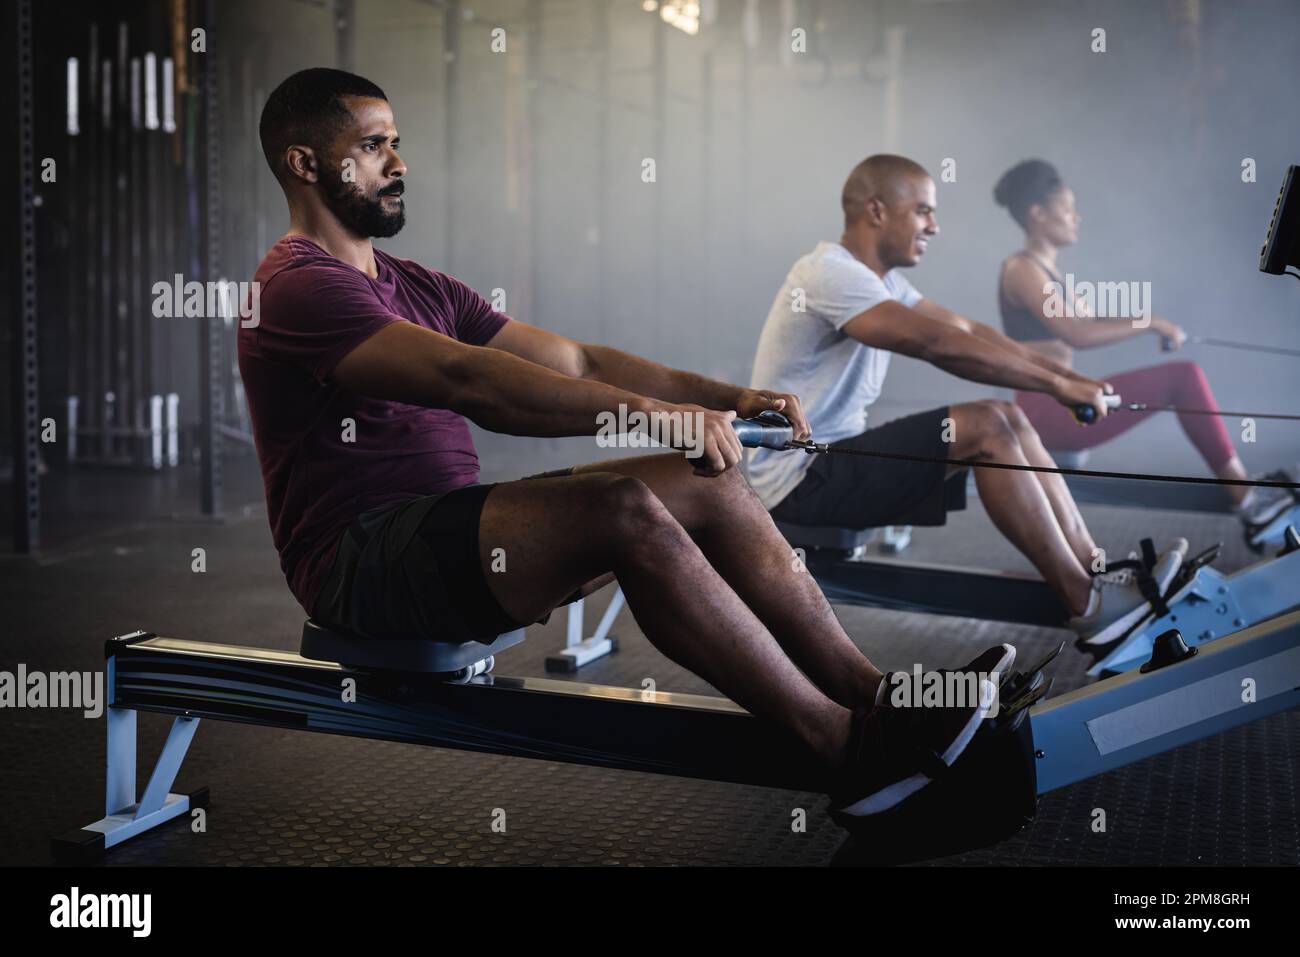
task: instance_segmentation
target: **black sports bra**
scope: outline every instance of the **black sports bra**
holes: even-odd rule
[[[1064,287],[1064,283],[1059,275],[1031,253],[1023,250],[1009,257],[1002,265],[999,276],[998,293],[998,302],[1005,335],[1012,340],[1024,342],[1053,340],[1059,337],[1045,325],[1040,315],[1034,311],[1022,305],[1012,303],[1006,296],[1003,281],[1006,263],[1016,256],[1025,256],[1045,270],[1053,281]]]

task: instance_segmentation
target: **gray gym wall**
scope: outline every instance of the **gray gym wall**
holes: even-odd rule
[[[1300,5],[1290,0],[1093,0],[982,0],[791,3],[794,24],[808,29],[810,53],[783,58],[782,3],[758,0],[759,38],[749,56],[748,135],[744,123],[742,0],[720,0],[716,23],[695,38],[661,26],[635,2],[494,0],[461,4],[475,15],[464,21],[452,175],[454,247],[448,250],[442,11],[413,0],[358,0],[354,69],[383,85],[393,101],[408,166],[408,227],[382,247],[457,276],[484,293],[506,288],[508,313],[579,339],[605,342],[663,362],[746,384],[759,329],[788,267],[819,240],[839,238],[838,189],[851,166],[873,151],[901,151],[938,174],[944,157],[956,160],[956,182],[939,184],[940,237],[910,278],[929,298],[997,326],[995,284],[999,262],[1019,244],[1019,230],[991,199],[992,184],[1011,163],[1035,155],[1054,161],[1074,188],[1083,218],[1080,243],[1060,260],[1079,279],[1151,281],[1155,311],[1198,333],[1294,347],[1300,342],[1300,287],[1257,271],[1259,249],[1286,164],[1300,161],[1295,40],[1300,34]],[[222,30],[262,95],[295,69],[337,63],[332,16],[303,2],[236,0],[221,5]],[[227,198],[246,249],[229,258],[253,264],[286,225],[284,206],[241,110],[227,106],[228,157]],[[1201,362],[1225,409],[1296,411],[1293,360],[1191,346],[1183,355]],[[1162,416],[1094,454],[1093,465],[1202,474],[1203,467],[1171,416]],[[487,480],[604,456],[589,440],[535,441],[476,432]],[[911,360],[896,357],[875,421],[934,405],[993,393]],[[1077,357],[1080,367],[1099,376],[1166,360],[1152,335]],[[1293,424],[1260,422],[1258,444],[1241,450],[1252,471],[1296,460],[1300,436]],[[529,10],[540,10],[540,74],[531,144],[526,124]],[[667,94],[662,145],[656,145],[653,61],[656,30],[663,34]],[[892,136],[886,116],[889,28],[903,28]],[[608,82],[602,91],[596,17],[602,4],[608,24]],[[538,188],[536,234],[530,233],[526,158],[530,149]],[[597,236],[599,160],[607,162],[606,233]],[[702,111],[705,54],[712,60],[712,133]],[[526,302],[528,250],[534,234],[536,297]],[[508,52],[491,53],[489,28],[505,25]],[[608,94],[607,136],[596,139],[601,92]],[[657,183],[640,181],[642,157],[657,159]],[[1106,53],[1089,50],[1094,27],[1106,29]],[[1257,182],[1242,183],[1241,163],[1256,160]]]

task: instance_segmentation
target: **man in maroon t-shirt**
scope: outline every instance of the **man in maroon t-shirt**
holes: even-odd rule
[[[238,348],[276,548],[292,592],[310,615],[365,636],[485,639],[545,616],[560,603],[616,576],[648,640],[744,707],[795,736],[823,763],[834,800],[857,813],[886,808],[926,784],[935,761],[954,762],[987,710],[978,704],[908,716],[884,704],[884,677],[854,645],[736,467],[742,456],[731,420],[777,409],[789,416],[800,440],[810,434],[797,397],[720,383],[600,345],[580,343],[496,313],[474,290],[448,276],[374,249],[370,238],[393,236],[403,227],[405,177],[392,110],[380,87],[342,70],[314,69],[294,74],[269,96],[260,122],[261,145],[289,203],[290,227],[258,267],[257,315],[240,329]],[[608,461],[495,485],[477,485],[478,463],[465,418],[493,431],[530,436],[596,435],[620,409],[629,415],[694,417],[693,461],[675,453]],[[981,665],[1008,667],[1010,647],[999,645]]]

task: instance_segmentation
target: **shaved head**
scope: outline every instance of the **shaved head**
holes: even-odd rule
[[[867,158],[853,169],[843,187],[842,204],[845,220],[842,244],[882,277],[890,268],[917,266],[927,250],[930,241],[939,231],[936,216],[936,185],[922,166],[906,157],[888,154],[878,154]]]
[[[846,226],[855,223],[861,216],[867,202],[873,199],[878,199],[890,206],[906,198],[908,181],[920,178],[928,178],[928,174],[922,166],[907,157],[889,154],[876,154],[865,159],[853,169],[843,187],[841,200]]]

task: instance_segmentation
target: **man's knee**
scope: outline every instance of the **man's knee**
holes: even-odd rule
[[[1004,408],[1010,404],[997,400],[981,400],[956,407],[958,412],[957,427],[959,441],[964,431],[966,439],[978,441],[1014,439],[1014,429],[1009,419],[1009,414]]]
[[[1021,407],[1013,402],[997,400],[996,404],[1009,425],[1015,433],[1022,434],[1033,431],[1033,427],[1028,418]]]
[[[691,475],[692,488],[697,489],[705,494],[730,500],[740,497],[752,497],[754,493],[739,467],[731,467],[717,476],[705,477]]]
[[[592,473],[592,488],[584,491],[584,501],[598,521],[614,532],[634,535],[651,527],[672,521],[671,514],[646,483],[634,476],[612,473]]]

